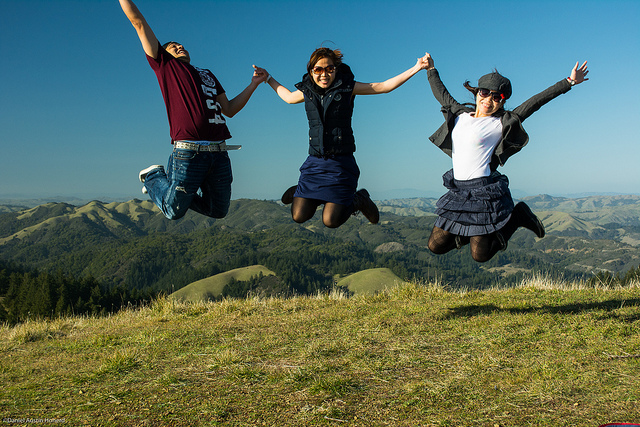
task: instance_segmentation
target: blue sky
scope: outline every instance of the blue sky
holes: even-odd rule
[[[530,137],[529,145],[502,168],[516,195],[596,193],[640,193],[640,137],[636,127],[640,113],[640,86],[637,80],[640,63],[640,1],[577,1],[270,1],[140,0],[136,3],[161,41],[178,40],[190,51],[193,65],[213,70],[231,99],[249,84],[253,63],[263,67],[290,89],[301,79],[310,53],[322,44],[340,49],[360,82],[382,81],[411,67],[424,52],[431,53],[447,88],[460,101],[470,100],[462,82],[476,80],[495,68],[511,79],[514,92],[506,107],[511,108],[568,75],[575,62],[589,60],[590,80],[546,105],[524,123]],[[0,41],[5,51],[0,67],[0,135],[3,154],[0,158],[0,198],[72,196],[87,198],[144,198],[136,173],[149,165],[166,163],[170,150],[166,113],[156,79],[146,60],[135,32],[115,0],[1,0]],[[408,196],[434,196],[443,192],[441,175],[451,167],[451,160],[427,140],[444,119],[422,72],[391,94],[357,97],[353,123],[361,172],[360,187],[367,188],[375,199]],[[299,168],[307,154],[307,119],[302,105],[285,105],[266,84],[260,87],[243,111],[227,121],[235,144],[243,144],[243,150],[231,153],[234,175],[233,198],[274,199],[297,181]]]

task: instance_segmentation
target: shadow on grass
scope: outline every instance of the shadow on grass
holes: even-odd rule
[[[578,314],[590,311],[603,311],[608,312],[604,317],[616,318],[625,322],[632,322],[640,320],[640,310],[634,313],[625,314],[615,313],[616,310],[624,308],[633,307],[640,308],[640,298],[633,299],[614,299],[605,301],[588,303],[580,303],[557,305],[546,305],[526,307],[500,307],[493,304],[475,305],[468,305],[449,308],[448,313],[444,315],[445,318],[462,317],[469,317],[490,314],[496,312],[503,312],[515,314],[533,313],[572,314]]]

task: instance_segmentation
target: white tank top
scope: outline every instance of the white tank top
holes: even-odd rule
[[[452,154],[454,178],[458,180],[468,180],[491,175],[490,162],[492,154],[502,135],[502,126],[501,119],[495,116],[476,118],[469,113],[464,113],[456,118],[456,123],[452,132]]]

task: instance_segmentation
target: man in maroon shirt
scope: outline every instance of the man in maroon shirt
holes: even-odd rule
[[[230,203],[232,175],[230,162],[227,150],[240,148],[237,146],[230,146],[225,143],[231,136],[223,116],[232,117],[244,107],[259,84],[269,77],[265,70],[255,67],[251,82],[239,95],[229,101],[222,86],[211,71],[192,66],[189,52],[178,42],[169,42],[162,46],[135,4],[129,0],[119,0],[122,9],[136,30],[149,63],[157,77],[166,106],[173,149],[166,171],[162,165],[153,165],[141,171],[139,177],[143,185],[143,192],[147,193],[168,219],[178,219],[185,215],[188,209],[217,219],[226,216]]]

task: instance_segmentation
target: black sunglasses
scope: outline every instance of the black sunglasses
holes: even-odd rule
[[[479,90],[478,88],[478,93],[481,97],[485,98],[491,96],[492,98],[495,102],[500,102],[504,100],[505,98],[504,94],[496,92],[493,92],[487,89],[481,88]]]

